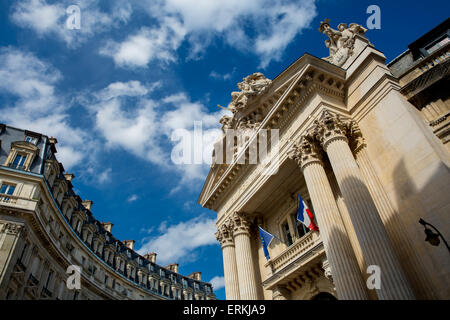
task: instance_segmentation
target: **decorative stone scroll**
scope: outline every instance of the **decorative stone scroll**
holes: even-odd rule
[[[354,52],[354,48],[355,40],[356,35],[364,36],[367,29],[356,23],[351,23],[347,28],[347,24],[341,22],[338,26],[338,30],[331,28],[329,24],[330,19],[326,19],[320,24],[319,32],[323,33],[329,37],[325,42],[326,47],[329,48],[330,55],[324,59],[337,66],[341,66],[352,56]]]

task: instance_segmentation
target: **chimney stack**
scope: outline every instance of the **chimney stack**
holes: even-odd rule
[[[151,262],[154,263],[156,263],[156,258],[157,254],[155,253],[148,253],[144,255],[144,259],[145,258]]]
[[[64,173],[65,179],[70,182],[72,182],[72,181],[75,177],[76,176],[72,173]]]
[[[135,240],[125,240],[122,242],[126,245],[125,246],[132,250],[134,250],[134,248]]]
[[[82,204],[87,210],[91,210],[93,203],[93,201],[89,200],[84,200],[83,199]]]
[[[48,141],[49,141],[49,143],[54,145],[58,143],[57,139],[53,137],[50,137]]]
[[[101,224],[102,224],[106,231],[110,232],[111,234],[112,232],[112,228],[114,224],[110,222],[105,222],[107,223],[102,222]]]
[[[166,268],[171,271],[177,273],[178,273],[179,268],[179,264],[177,263],[171,263],[173,264],[169,264]]]
[[[189,275],[186,277],[196,280],[201,281],[201,272],[194,272]]]

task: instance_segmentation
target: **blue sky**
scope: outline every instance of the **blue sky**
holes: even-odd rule
[[[202,0],[72,0],[64,1],[38,0],[4,1],[0,5],[0,122],[58,137],[58,156],[68,172],[76,173],[75,188],[82,198],[94,200],[93,211],[98,220],[114,222],[113,233],[120,239],[135,239],[138,252],[157,251],[159,264],[180,263],[180,273],[187,274],[200,269],[204,281],[213,280],[218,298],[224,299],[222,258],[220,247],[214,237],[214,213],[199,206],[196,202],[208,170],[208,165],[174,165],[170,156],[177,142],[170,139],[173,131],[180,128],[192,131],[194,121],[202,121],[206,142],[212,141],[220,131],[219,120],[224,111],[217,108],[217,104],[226,106],[231,100],[230,92],[237,90],[236,83],[249,74],[259,71],[271,80],[305,52],[321,57],[329,55],[324,44],[325,37],[317,31],[321,20],[329,17],[333,28],[340,22],[366,24],[368,5],[377,4],[381,10],[381,30],[368,30],[367,35],[373,44],[391,60],[406,49],[408,44],[448,17],[449,4],[444,1],[338,1],[230,0],[224,1]],[[81,29],[72,31],[66,28],[67,10],[70,5],[78,5],[81,13]]]

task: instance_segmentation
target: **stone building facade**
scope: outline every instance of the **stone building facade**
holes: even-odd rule
[[[201,205],[217,212],[217,238],[222,248],[227,299],[450,299],[450,255],[444,244],[434,247],[425,241],[424,228],[417,222],[422,218],[437,227],[444,236],[450,234],[450,197],[450,157],[448,139],[448,117],[450,102],[448,98],[449,24],[447,20],[411,45],[409,49],[388,65],[382,52],[376,49],[366,36],[366,29],[359,25],[342,23],[334,30],[326,19],[318,30],[328,37],[325,43],[331,54],[322,59],[306,53],[273,80],[266,79],[261,73],[251,75],[238,85],[240,92],[232,92],[232,100],[228,108],[232,114],[221,119],[224,134],[215,145],[212,165],[199,199]],[[310,231],[296,222],[298,193],[314,213],[320,232]],[[269,247],[270,259],[265,258],[256,226],[260,226],[280,239],[272,241]],[[371,275],[380,275],[380,286],[370,287]],[[252,155],[266,148],[267,152],[257,153],[258,163],[251,162]],[[277,139],[260,139],[263,134]]]
[[[55,157],[57,140],[37,133],[0,124],[0,299],[101,300],[105,299],[120,300],[125,299],[148,300],[210,300],[215,298],[211,284],[201,281],[200,271],[185,277],[178,273],[178,263],[163,267],[156,263],[156,253],[150,253],[142,256],[135,252],[133,240],[120,241],[111,234],[113,224],[98,222],[91,213],[93,201],[81,199],[73,190],[74,175],[66,173],[63,166]],[[76,283],[76,276],[79,276],[79,288]]]

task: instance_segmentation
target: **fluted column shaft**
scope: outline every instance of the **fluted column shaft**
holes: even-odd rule
[[[402,222],[392,206],[388,197],[370,161],[365,145],[362,145],[357,152],[356,161],[360,169],[369,191],[373,198],[376,207],[383,221],[386,222],[386,230],[399,257],[401,265],[404,267],[405,272],[412,284],[418,298],[433,299],[437,299],[434,293],[430,282],[431,278],[427,277],[423,263],[416,251],[411,244],[412,242],[404,231]]]
[[[221,226],[216,234],[216,239],[220,242],[222,250],[224,270],[225,288],[226,300],[240,300],[238,273],[236,261],[235,245],[234,242],[231,228],[228,222]]]
[[[240,296],[241,300],[258,300],[258,284],[256,280],[255,270],[252,255],[251,247],[250,224],[243,216],[240,216],[236,213],[234,217],[234,227],[233,232],[236,254],[236,263],[238,267],[238,273]]]
[[[399,263],[380,217],[373,201],[361,175],[359,169],[348,144],[347,138],[344,135],[335,134],[322,140],[324,149],[327,153],[339,186],[345,200],[351,220],[353,224],[366,264],[379,266],[381,270],[381,288],[376,290],[380,299],[414,299],[414,295]]]
[[[257,286],[254,267],[252,257],[251,251],[251,247],[250,234],[242,232],[236,235],[235,234],[236,256],[236,261],[238,266],[238,274],[240,293],[240,298],[243,300],[258,300],[257,290]]]
[[[367,292],[353,251],[344,226],[342,221],[327,177],[324,170],[323,165],[320,161],[314,161],[303,167],[303,172],[308,190],[314,209],[324,247],[331,269],[332,276],[336,289],[337,294],[339,299],[368,299]]]
[[[240,300],[240,296],[237,264],[236,263],[236,258],[235,249],[234,245],[228,244],[222,247],[223,258],[224,268],[225,288],[226,298],[228,300]]]

